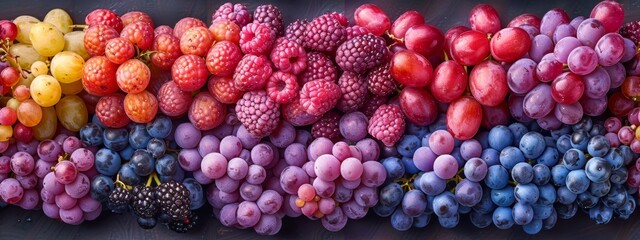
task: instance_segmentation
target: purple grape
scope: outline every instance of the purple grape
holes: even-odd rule
[[[61,193],[55,196],[55,201],[57,206],[61,209],[69,209],[74,207],[75,205],[76,207],[77,199],[70,196],[64,192]]]
[[[355,111],[357,112],[346,113],[340,118],[339,125],[339,129],[342,136],[346,139],[350,141],[355,142],[359,141],[365,138],[367,134],[368,119],[363,113]]]
[[[280,178],[280,184],[282,188],[286,193],[291,194],[297,194],[297,190],[302,184],[309,183],[309,177],[305,171],[301,168],[296,166],[289,166],[282,171]],[[386,177],[386,172],[385,175]]]
[[[0,153],[4,153],[9,147],[10,143],[9,145],[9,141],[0,141]]]
[[[268,165],[273,161],[275,156],[274,149],[268,145],[264,143],[262,143],[255,145],[251,150],[251,159],[253,163],[264,167]]]
[[[31,142],[26,143],[18,141],[16,144],[18,151],[25,152],[32,156],[36,157],[39,144],[39,141],[35,140],[29,141]]]
[[[264,215],[261,215],[260,220],[255,224],[254,229],[258,234],[263,235],[274,235],[278,233],[282,227],[282,218],[275,215],[266,214],[262,214]]]
[[[218,138],[219,139],[221,139],[225,137],[226,136],[233,135],[234,133],[234,125],[225,122],[210,131],[210,134],[212,134]]]
[[[380,147],[374,139],[368,138],[364,138],[366,139],[361,140],[356,143],[356,147],[359,149],[362,154],[362,162],[371,161],[377,161],[380,155]]]
[[[280,210],[280,209],[283,204],[283,197],[275,191],[273,190],[265,190],[256,202],[262,213],[267,214],[274,214],[278,211]]]
[[[562,63],[556,59],[554,53],[549,53],[537,64],[535,73],[537,78],[542,82],[551,82],[564,71],[564,67]]]
[[[204,174],[202,170],[197,170],[192,173],[193,177],[196,181],[198,183],[202,185],[206,185],[212,183],[213,183],[214,179],[210,178]]]
[[[592,18],[588,18],[581,22],[577,29],[577,38],[582,44],[591,48],[594,48],[599,39],[604,35],[605,35],[606,31],[604,27],[600,21],[596,19]]]
[[[351,189],[355,189],[360,186],[362,182],[361,178],[358,178],[358,179],[351,181],[343,179],[340,182],[340,184],[346,188]]]
[[[283,189],[280,183],[280,178],[278,177],[273,176],[266,180],[266,183],[264,184],[267,189],[273,190],[277,192],[282,195],[286,195],[287,194]]]
[[[553,43],[557,43],[560,39],[562,39],[566,37],[576,37],[577,29],[567,23],[557,26],[553,34]]]
[[[516,120],[520,122],[530,122],[532,119],[528,116],[525,113],[523,107],[524,96],[522,96],[510,95],[508,99],[508,107],[512,117]]]
[[[73,208],[67,209],[60,209],[60,218],[64,223],[72,225],[77,225],[81,224],[84,220],[84,215],[82,211],[78,206],[74,206]]]
[[[225,175],[215,181],[215,186],[221,191],[227,193],[231,193],[236,191],[240,185],[240,182],[236,180],[230,178],[229,176]]]
[[[542,118],[536,119],[537,124],[543,129],[548,131],[555,130],[561,127],[563,123],[556,118],[554,113],[550,113],[546,116]]]
[[[607,93],[611,86],[611,81],[608,74],[606,70],[598,66],[593,72],[584,76],[583,80],[585,87],[584,93],[586,97],[593,98],[599,98],[606,97]]]
[[[239,127],[236,135],[237,137],[240,141],[243,147],[248,148],[246,149],[251,149],[257,144],[260,142],[260,139],[254,137],[248,132],[244,126],[240,125],[240,127]]]
[[[293,125],[285,121],[281,121],[280,125],[273,131],[269,137],[269,139],[275,146],[280,148],[284,148],[291,144],[295,141],[296,135],[296,131]]]
[[[341,207],[336,207],[335,211],[334,211],[330,214],[325,215],[321,220],[323,227],[329,231],[333,232],[337,232],[341,230],[345,227],[348,220],[347,216],[343,213],[343,211]]]
[[[343,161],[343,160],[352,156],[351,154],[351,150],[349,146],[350,145],[345,142],[341,141],[340,142],[336,142],[333,146],[332,151],[332,155],[338,159],[339,161]]]
[[[380,162],[376,161],[368,161],[363,163],[363,171],[361,180],[363,185],[370,187],[378,187],[382,185],[386,179],[387,173],[384,167]]]
[[[219,152],[220,150],[220,140],[216,137],[212,135],[205,135],[206,136],[203,136],[198,145],[198,150],[199,154],[203,157],[210,153],[215,152]]]
[[[332,154],[333,144],[328,138],[321,137],[314,140],[313,140],[307,149],[308,158],[310,161],[314,161],[320,156],[324,154]]]
[[[596,53],[598,57],[598,63],[603,66],[610,66],[615,64],[621,61],[624,56],[625,48],[625,42],[623,38],[620,34],[616,33],[608,33],[598,40],[594,48]]]
[[[570,23],[569,24],[575,28],[576,30],[582,22],[587,18],[583,16],[578,16],[574,18],[570,21]]]
[[[541,20],[540,29],[541,33],[551,37],[557,26],[562,24],[570,22],[569,21],[567,13],[563,9],[555,8],[545,13]]]
[[[180,148],[196,148],[202,137],[201,131],[196,128],[190,123],[189,122],[178,125],[175,131],[174,136],[175,141]]]
[[[13,173],[20,176],[25,176],[31,173],[35,167],[35,162],[32,156],[29,154],[25,152],[18,152],[12,155],[10,162],[10,167]]]
[[[59,213],[60,211],[59,207],[54,203],[43,203],[42,206],[43,211],[46,216],[52,219],[59,219],[60,217]]]
[[[357,204],[363,207],[368,208],[375,206],[378,202],[378,193],[377,188],[373,187],[360,186],[354,190],[353,197],[353,198]]]
[[[527,24],[523,24],[518,27],[526,31],[531,39],[532,39],[536,36],[541,34],[540,33],[539,29],[534,26]]]
[[[240,153],[238,157],[244,159],[249,164],[253,164],[253,162],[251,158],[251,152],[249,150],[245,149],[243,149]]]
[[[88,177],[84,174],[79,172],[75,180],[69,184],[65,185],[65,191],[70,197],[77,198],[81,198],[88,194],[90,190],[90,181]]]
[[[66,138],[65,139],[62,145],[64,153],[71,153],[82,146],[82,144],[81,140],[74,136],[70,136]]]
[[[260,209],[258,207],[256,203],[248,201],[244,201],[239,204],[237,212],[237,220],[239,225],[243,227],[252,227],[258,223],[260,219],[261,215]]]
[[[636,54],[636,46],[634,42],[627,38],[623,38],[623,44],[624,49],[622,59],[621,57],[620,62],[626,62],[631,60]]]
[[[306,161],[307,163],[307,151],[304,145],[299,143],[294,143],[286,147],[284,154],[284,159],[286,163],[292,166],[294,166],[301,167]]]
[[[314,179],[314,180],[312,184],[315,190],[317,195],[324,198],[330,198],[334,194],[336,187],[336,186],[335,182],[331,181],[324,181],[319,178]]]
[[[305,145],[303,146],[308,146],[311,142],[313,139],[313,138],[310,132],[306,130],[301,129],[297,129],[296,132],[296,137],[295,142],[298,143]]]
[[[353,190],[345,187],[341,184],[336,185],[336,189],[333,197],[337,202],[341,203],[345,203],[351,199],[353,194]]]
[[[25,176],[20,176],[16,175],[15,178],[15,179],[19,181],[21,186],[26,190],[30,189],[34,189],[38,183],[38,177],[33,173]]]
[[[570,71],[579,75],[586,75],[594,71],[597,66],[598,62],[598,58],[596,52],[592,48],[585,46],[581,46],[572,50],[568,57],[567,62]]]
[[[449,179],[453,178],[456,174],[458,170],[458,164],[456,159],[452,156],[448,154],[444,154],[439,156],[438,156],[434,162],[434,164],[433,169],[437,176],[443,179]]]
[[[18,202],[23,198],[24,190],[23,188],[20,184],[20,182],[13,178],[8,178],[0,182],[0,196],[4,202],[11,204],[14,204]]]
[[[58,156],[62,153],[62,146],[55,141],[53,140],[48,140],[48,139],[43,141],[38,145],[38,149],[37,151],[38,155],[42,160],[50,162],[54,162],[58,160]]]
[[[303,164],[302,168],[308,176],[312,178],[316,178],[317,176],[315,173],[314,167],[315,165],[315,161],[310,161],[304,164]]]
[[[257,165],[250,165],[248,168],[248,172],[246,177],[246,181],[251,184],[261,184],[266,180],[267,174],[266,170],[261,166]]]
[[[201,166],[202,173],[206,176],[211,179],[218,179],[222,177],[226,174],[228,164],[227,160],[223,155],[219,153],[213,152],[205,155],[201,162]]]
[[[605,67],[603,67],[607,72],[610,79],[610,88],[612,89],[620,87],[624,81],[624,80],[626,76],[626,71],[624,67],[621,63],[617,63],[617,64],[611,66]]]
[[[453,150],[454,146],[454,139],[453,137],[448,131],[444,130],[437,130],[430,135],[429,142],[429,146],[434,153],[438,155],[446,154],[450,154]]]
[[[239,191],[241,198],[247,201],[255,202],[262,194],[263,190],[261,185],[256,185],[245,182],[240,186]]]
[[[202,158],[199,153],[197,149],[182,149],[178,155],[178,160],[179,164],[184,170],[189,171],[194,171],[199,170],[201,166]]]
[[[554,50],[554,54],[557,60],[562,63],[565,64],[567,63],[567,60],[571,51],[580,46],[582,46],[582,43],[577,38],[571,37],[568,37],[561,39],[555,46]]]
[[[92,168],[95,160],[94,155],[92,152],[85,148],[78,148],[71,154],[70,159],[76,166],[79,172],[80,171],[86,171]]]
[[[49,162],[39,159],[41,160],[36,161],[36,164],[34,170],[35,175],[39,178],[44,178],[47,174],[51,172],[51,167],[52,167],[56,164],[53,162]]]
[[[361,178],[361,177],[363,170],[363,166],[362,162],[358,159],[354,158],[346,158],[340,165],[340,171],[342,178],[349,181],[353,181]]]
[[[248,172],[248,166],[247,162],[243,159],[239,158],[234,158],[230,160],[229,161],[227,165],[227,176],[228,176],[232,179],[237,180],[241,180],[245,178]]]
[[[583,114],[583,110],[581,105],[578,101],[577,103],[571,104],[557,104],[555,108],[554,113],[557,119],[566,124],[575,124],[579,122],[582,118]]]
[[[318,157],[315,161],[314,167],[314,171],[317,177],[325,181],[333,181],[340,176],[340,167],[341,163],[336,157],[330,154],[325,154]]]
[[[469,159],[464,166],[464,174],[466,178],[467,179],[471,181],[477,182],[482,181],[485,177],[487,173],[488,167],[486,163],[481,159],[477,157],[476,157]]]
[[[539,82],[536,78],[535,74],[536,64],[532,59],[522,58],[524,59],[517,60],[509,69],[507,73],[507,80],[509,88],[513,93],[521,95],[525,94],[535,87]]]
[[[354,219],[355,220],[363,218],[366,214],[368,210],[369,209],[360,205],[353,199],[341,205],[342,210],[343,210],[345,215],[350,219]]]
[[[237,203],[232,203],[230,204],[224,205],[220,211],[220,214],[219,219],[222,225],[226,226],[227,227],[232,227],[237,224],[237,212],[239,204]]]
[[[419,147],[414,153],[413,158],[413,162],[416,167],[420,170],[425,172],[432,171],[433,169],[433,163],[435,160],[437,156],[429,147]]]
[[[523,101],[523,108],[526,115],[534,119],[541,118],[552,112],[555,106],[556,102],[552,99],[551,88],[547,83],[541,83],[529,92],[525,97]]]
[[[239,156],[239,155],[243,148],[243,146],[239,138],[235,136],[227,136],[223,138],[222,139],[220,145],[220,153],[226,157],[227,159],[231,159]]]

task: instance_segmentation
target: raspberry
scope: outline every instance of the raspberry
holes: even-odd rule
[[[118,33],[115,29],[105,25],[96,25],[88,28],[85,33],[83,41],[85,49],[89,55],[94,56],[99,56],[105,54],[105,50],[106,42],[111,39],[119,37]]]
[[[272,73],[271,64],[269,60],[264,56],[259,56],[248,54],[243,57],[236,68],[233,77],[236,87],[243,91],[252,91],[262,89],[265,85],[267,81]]]
[[[233,4],[228,2],[220,6],[212,16],[212,23],[219,19],[225,19],[230,20],[237,24],[238,26],[242,27],[246,25],[252,21],[252,17],[245,5],[239,3]]]
[[[272,74],[268,81],[266,86],[266,90],[270,98],[274,101],[281,104],[285,104],[290,102],[298,96],[299,87],[296,80],[296,76],[292,74],[279,71]]]
[[[168,34],[173,35],[173,30],[170,26],[164,25],[163,25],[156,27],[154,30],[154,36],[156,36],[156,37],[162,34]]]
[[[369,33],[370,33],[367,28],[358,25],[354,25],[346,28],[347,34],[347,40],[350,40],[358,36],[365,35]]]
[[[114,38],[106,41],[105,52],[105,56],[112,62],[116,64],[121,64],[130,59],[135,55],[135,50],[134,46],[130,42],[123,38]]]
[[[377,37],[372,34],[367,34],[365,35],[359,36],[345,42],[336,50],[336,62],[341,69],[347,71],[351,71],[359,73],[363,73],[368,70],[382,63],[386,54],[386,44],[383,38]]]
[[[367,92],[363,106],[360,107],[359,111],[363,113],[369,118],[371,118],[377,109],[381,106],[387,103],[388,99],[388,97],[384,96],[378,96],[368,93]]]
[[[325,137],[328,138],[334,142],[340,141],[341,136],[339,128],[340,117],[341,118],[340,114],[334,111],[329,111],[322,116],[318,121],[313,124],[311,131],[312,136],[315,138]]]
[[[267,24],[259,23],[251,23],[242,28],[240,35],[240,47],[245,54],[263,55],[269,53],[273,44],[274,44],[276,38],[276,34]]]
[[[370,70],[366,76],[367,86],[370,92],[378,96],[388,96],[392,94],[396,91],[398,85],[391,75],[390,70],[390,61],[379,65]]]
[[[139,11],[132,11],[124,14],[120,17],[124,27],[132,23],[137,22],[139,21],[148,23],[153,28],[155,27],[153,21],[149,15],[143,12]]]
[[[341,44],[345,41],[347,36],[345,27],[335,18],[330,14],[324,14],[314,19],[306,25],[306,30],[303,43],[305,47],[318,51],[332,52],[336,50],[340,44]]]
[[[308,21],[307,19],[303,19],[301,20],[299,19],[289,24],[285,30],[285,37],[296,42],[301,45],[303,45],[304,35]]]
[[[170,70],[175,61],[182,55],[180,48],[180,43],[179,39],[174,36],[170,34],[161,34],[156,36],[151,50],[155,52],[151,56],[151,60],[152,64],[164,70]]]
[[[315,115],[308,113],[301,103],[300,98],[296,98],[288,104],[283,105],[282,110],[282,114],[284,119],[288,122],[295,126],[304,126],[312,124],[320,119],[323,115]]]
[[[337,78],[337,69],[332,60],[326,55],[322,53],[316,52],[308,52],[307,55],[307,68],[302,72],[299,83],[302,85],[308,82],[318,80],[329,81],[334,82]]]
[[[235,23],[230,20],[226,19],[219,19],[211,23],[213,24],[209,27],[209,31],[213,34],[214,42],[227,41],[233,42],[235,44],[239,44],[241,28]]]
[[[169,81],[162,85],[157,94],[158,98],[158,104],[160,111],[164,114],[168,116],[175,117],[179,116],[187,112],[192,102],[192,97],[190,92],[182,91],[173,81]]]
[[[124,100],[125,96],[119,93],[114,93],[109,95],[102,97],[98,102],[95,109],[96,116],[106,127],[113,128],[122,128],[127,125],[130,121],[126,114],[124,110]]]
[[[120,33],[120,37],[127,39],[141,50],[146,50],[152,47],[154,40],[154,31],[153,26],[145,22],[139,21],[130,24],[123,28],[122,32]]]
[[[306,53],[303,47],[299,44],[294,41],[282,37],[277,40],[275,45],[270,54],[271,60],[276,68],[283,72],[292,73],[296,75],[303,71],[306,67],[307,58]]]
[[[158,108],[158,103],[154,95],[146,91],[143,91],[139,93],[130,93],[125,96],[124,103],[124,107],[126,115],[133,121],[137,123],[147,123],[153,120],[157,112]]]
[[[369,120],[368,131],[373,137],[381,141],[386,146],[393,146],[402,136],[404,132],[405,126],[405,122],[404,117],[399,106],[393,104],[389,104],[380,106]]]
[[[284,33],[284,25],[282,13],[276,6],[269,4],[263,5],[257,7],[254,12],[253,17],[255,22],[269,24],[270,28],[275,29],[277,35],[281,37]]]
[[[180,40],[180,48],[183,54],[191,54],[201,56],[205,56],[214,42],[213,37],[210,31],[205,27],[194,27],[187,30],[182,36]]]
[[[190,107],[188,115],[190,121],[198,130],[204,131],[212,129],[218,126],[223,122],[226,115],[226,106],[217,100],[209,93],[205,91],[206,92],[201,92],[196,95]]]
[[[128,60],[118,67],[116,74],[116,78],[119,88],[123,91],[127,93],[138,93],[143,91],[147,87],[150,80],[150,71],[148,67],[142,61],[135,59]]]
[[[280,105],[270,99],[265,91],[252,91],[244,94],[242,98],[237,103],[235,109],[238,119],[252,136],[259,138],[266,137],[278,126],[280,119]]]
[[[208,89],[211,94],[219,101],[226,104],[234,104],[244,95],[244,91],[239,90],[236,86],[231,76],[227,76],[221,77],[212,75],[208,81]]]
[[[116,13],[108,9],[96,9],[88,14],[85,18],[85,24],[90,27],[98,25],[102,25],[110,27],[119,32],[123,29],[123,23]]]
[[[173,35],[179,39],[181,39],[182,35],[189,29],[195,27],[207,27],[205,23],[198,19],[191,17],[185,17],[177,22],[173,30]]]
[[[338,21],[342,26],[347,27],[349,26],[348,18],[343,13],[333,12],[331,13],[329,13],[329,15]]]
[[[233,74],[238,64],[241,60],[243,55],[239,47],[235,44],[229,41],[221,41],[213,45],[209,51],[206,57],[206,66],[209,72],[215,75],[220,76],[229,76]]]
[[[309,113],[315,115],[322,115],[332,109],[336,104],[340,97],[340,87],[333,82],[325,81],[312,81],[304,84],[300,93],[300,100],[303,107]]]
[[[626,23],[620,28],[619,32],[622,36],[630,39],[636,46],[640,45],[640,22],[638,21],[633,21]]]
[[[345,71],[338,80],[338,84],[340,88],[341,93],[341,97],[336,106],[339,110],[346,113],[354,111],[358,109],[364,102],[365,97],[367,92],[367,83],[362,75],[353,72],[349,72]]]
[[[98,96],[105,96],[118,91],[118,86],[116,78],[116,73],[119,66],[110,61],[104,56],[96,56],[88,59],[84,64],[82,82],[83,88],[90,94]]]
[[[206,82],[208,75],[208,73],[204,59],[198,56],[194,55],[183,55],[178,58],[174,63],[172,67],[172,77],[178,87],[184,91],[194,91],[200,89]]]

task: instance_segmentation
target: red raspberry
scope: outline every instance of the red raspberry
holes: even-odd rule
[[[248,10],[247,10],[246,6],[240,3],[233,4],[228,2],[220,6],[212,16],[212,22],[215,22],[216,20],[223,19],[231,20],[239,26],[242,27],[246,25],[252,21],[252,17]]]
[[[295,75],[299,74],[301,72],[306,68],[307,58],[306,52],[302,46],[296,42],[283,37],[280,37],[277,41],[271,52],[271,60],[276,68],[283,72],[291,73]]]
[[[347,40],[349,40],[359,36],[365,35],[369,33],[370,33],[368,29],[364,27],[358,25],[354,25],[346,28],[347,36]]]
[[[204,131],[212,129],[222,124],[225,118],[226,114],[226,106],[214,98],[210,93],[206,92],[200,92],[195,96],[193,101],[190,107],[188,115],[190,121],[198,130]]]
[[[209,27],[209,31],[213,34],[214,42],[229,41],[234,43],[239,44],[241,28],[235,23],[230,20],[226,19],[219,19],[211,23],[213,24]]]
[[[163,70],[153,65],[152,64],[149,68],[151,73],[150,80],[146,90],[155,95],[157,95],[157,94],[159,90],[166,82],[171,81],[172,81],[171,72],[169,71]]]
[[[98,102],[95,109],[95,113],[97,117],[106,127],[113,128],[121,128],[127,125],[130,121],[125,112],[124,107],[124,100],[125,96],[119,93],[115,93],[102,97]]]
[[[149,24],[153,27],[155,27],[153,21],[149,15],[143,12],[139,11],[132,11],[124,14],[120,17],[124,27],[132,23],[139,21],[145,22]]]
[[[206,57],[206,65],[209,72],[215,75],[220,76],[229,76],[233,74],[238,64],[242,58],[242,54],[240,48],[235,44],[231,42],[227,41],[221,41],[214,44],[209,51]]]
[[[180,40],[180,48],[183,54],[191,54],[201,56],[205,56],[214,42],[213,37],[210,31],[205,27],[194,27],[187,30],[182,36]]]
[[[304,84],[300,93],[300,100],[303,107],[308,113],[320,116],[332,109],[336,104],[340,97],[340,87],[333,82],[325,81],[312,81]]]
[[[284,33],[284,25],[282,13],[276,6],[269,4],[263,5],[257,7],[254,12],[253,16],[254,18],[254,22],[260,23],[264,23],[270,26],[270,28],[275,29],[275,31],[278,36],[282,36]]]
[[[363,106],[360,107],[359,111],[363,113],[369,118],[371,118],[377,109],[388,102],[388,97],[384,96],[378,96],[368,93],[367,92]]]
[[[326,55],[322,53],[318,52],[308,52],[307,55],[307,68],[302,72],[299,83],[302,85],[308,82],[316,80],[331,81],[331,82],[335,81],[338,77],[337,73],[337,69],[335,65],[331,59]]]
[[[300,98],[296,98],[288,104],[282,105],[282,114],[284,119],[290,123],[295,126],[304,126],[312,124],[320,119],[323,115],[315,115],[308,113],[301,103]]]
[[[85,24],[90,27],[98,25],[103,25],[108,26],[119,32],[123,29],[123,25],[122,21],[115,12],[108,9],[96,9],[89,13],[85,18]]]
[[[341,93],[341,97],[336,106],[339,110],[346,113],[354,111],[361,107],[364,102],[367,91],[367,84],[363,76],[359,74],[353,72],[349,72],[345,71],[338,80],[338,84],[340,88]]]
[[[156,27],[154,30],[154,36],[156,37],[162,34],[169,34],[173,36],[173,30],[170,26],[164,25],[163,25]]]
[[[151,63],[163,70],[170,70],[175,61],[182,55],[180,48],[180,41],[174,36],[170,34],[161,34],[156,36],[151,50],[155,52],[151,56]]]
[[[149,83],[150,79],[150,71],[147,65],[141,61],[136,59],[128,60],[118,67],[116,74],[117,84],[121,90],[127,93],[139,93],[145,90]]]
[[[176,117],[181,115],[187,112],[192,102],[192,97],[190,92],[182,91],[173,81],[169,81],[162,85],[157,94],[158,98],[158,104],[160,111],[164,114],[168,116]]]
[[[125,96],[124,103],[124,109],[127,116],[133,121],[137,123],[147,123],[153,120],[158,110],[158,103],[154,95],[146,91],[144,91],[137,93],[130,93]]]
[[[201,27],[207,27],[205,23],[200,20],[192,17],[185,17],[177,22],[173,30],[173,35],[179,39],[181,39],[182,35],[189,29],[191,28],[200,26]]]
[[[343,71],[351,71],[359,73],[364,73],[368,70],[382,63],[387,53],[387,50],[385,40],[372,34],[368,34],[359,36],[347,41],[340,45],[336,51],[336,63]]]
[[[266,90],[270,98],[274,101],[281,104],[285,104],[290,102],[295,99],[298,95],[299,87],[296,80],[296,76],[292,74],[279,71],[272,74],[268,81],[266,85]]]
[[[333,12],[331,13],[329,13],[329,15],[338,21],[342,26],[347,27],[349,26],[348,18],[343,13]]]
[[[207,82],[208,73],[204,59],[198,56],[194,55],[183,55],[177,59],[174,63],[172,67],[172,78],[176,83],[178,87],[184,91],[194,91],[200,89]]]
[[[249,24],[242,28],[240,35],[240,47],[245,54],[263,55],[268,54],[270,50],[276,39],[276,33],[267,24],[259,23],[253,23]]]
[[[334,111],[329,111],[323,115],[323,117],[313,124],[311,131],[312,136],[315,138],[325,137],[328,138],[334,142],[340,141],[341,136],[339,128],[340,117],[341,118],[340,114]]]
[[[240,90],[236,87],[232,77],[230,76],[226,76],[222,77],[213,75],[208,79],[208,89],[211,94],[219,101],[226,104],[234,104],[240,99],[241,99],[245,92]]]
[[[247,91],[252,91],[262,89],[265,85],[267,81],[272,73],[271,64],[267,57],[263,56],[259,56],[248,54],[243,57],[236,68],[233,77],[234,81],[236,85],[240,90]]]
[[[381,141],[386,146],[393,146],[402,136],[404,132],[405,128],[405,123],[404,116],[399,106],[392,104],[383,105],[378,108],[374,114],[369,120],[368,131],[373,137]]]
[[[391,76],[390,69],[390,62],[386,62],[375,67],[369,71],[366,77],[367,87],[372,94],[379,96],[388,96],[392,94],[397,90],[398,84],[395,79]]]
[[[334,17],[330,14],[324,14],[314,19],[306,25],[307,28],[304,36],[304,47],[318,51],[333,52],[345,41],[347,36],[345,27]]]
[[[135,49],[132,43],[127,40],[123,38],[114,38],[107,41],[105,48],[105,56],[111,61],[116,64],[121,64],[130,59],[135,55]]]
[[[83,41],[85,49],[89,55],[94,56],[99,56],[105,54],[105,50],[106,42],[111,39],[119,37],[118,32],[114,29],[108,26],[104,25],[96,25],[88,28],[85,33]]]
[[[84,90],[93,95],[100,96],[105,96],[118,91],[118,86],[116,78],[116,72],[119,66],[110,61],[104,56],[96,56],[88,59],[84,64],[83,71],[82,83]]]
[[[146,50],[152,47],[154,40],[154,31],[153,26],[145,22],[139,21],[130,24],[123,28],[122,32],[120,33],[120,37],[127,39],[141,50]]]
[[[242,98],[237,103],[235,109],[238,119],[252,136],[259,138],[268,136],[273,130],[277,128],[280,120],[280,105],[270,99],[265,91],[252,91],[244,94]]]
[[[304,35],[304,34],[306,30],[306,25],[308,24],[308,20],[304,19],[301,20],[299,19],[289,24],[285,30],[285,37],[298,43],[299,44],[303,45]]]

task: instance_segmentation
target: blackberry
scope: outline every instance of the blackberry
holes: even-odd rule
[[[372,69],[368,73],[366,77],[367,85],[368,90],[372,93],[377,96],[388,96],[394,93],[397,87],[397,83],[391,75],[390,68],[390,61],[377,66]]]
[[[132,206],[135,214],[140,217],[147,218],[152,218],[156,216],[158,212],[158,204],[156,200],[154,188],[150,187],[151,186],[137,185],[133,188],[133,192]]]
[[[125,189],[125,188],[118,186],[111,192],[108,198],[109,199],[110,209],[114,206],[114,209],[118,207],[125,206],[125,207],[130,204],[133,197],[133,196],[130,191]]]
[[[188,217],[190,210],[190,199],[189,197],[190,193],[186,187],[180,183],[173,180],[169,181],[171,182],[164,183],[157,187],[155,190],[157,202],[158,202],[163,213],[167,213],[172,220],[180,220]]]
[[[179,233],[185,233],[192,229],[197,225],[199,220],[199,216],[193,211],[191,211],[187,217],[181,220],[172,220],[166,225],[169,229]]]
[[[298,43],[299,44],[303,45],[304,37],[305,32],[307,28],[308,20],[306,19],[299,19],[289,24],[285,30],[285,37]]]
[[[345,27],[333,16],[330,14],[324,14],[314,19],[306,25],[307,28],[304,37],[304,41],[303,43],[305,47],[318,51],[333,52],[346,40],[347,35]]]
[[[339,124],[341,115],[337,112],[333,111],[329,111],[322,116],[318,121],[313,124],[311,131],[312,136],[315,138],[325,137],[335,142],[340,141],[341,136],[339,128]]]
[[[626,23],[620,28],[619,32],[622,36],[630,39],[637,46],[639,45],[640,41],[640,21],[634,21]]]
[[[386,44],[384,39],[373,35],[374,34],[365,34],[349,40],[340,45],[336,51],[336,63],[342,70],[351,71],[358,73],[364,73],[368,70],[382,63],[386,54]]]
[[[276,6],[269,4],[263,5],[257,7],[254,12],[253,16],[254,22],[265,23],[275,30],[278,36],[282,36],[284,33],[284,25],[282,13]]]

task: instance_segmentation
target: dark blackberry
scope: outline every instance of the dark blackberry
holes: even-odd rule
[[[308,82],[317,80],[321,80],[335,82],[338,77],[337,73],[337,69],[335,65],[331,59],[326,55],[322,53],[318,52],[307,52],[307,67],[302,73],[299,80],[299,85],[301,86]]]
[[[318,51],[331,52],[335,51],[346,39],[347,36],[345,27],[333,16],[330,14],[325,14],[313,19],[313,20],[307,24],[307,31],[305,32],[303,45],[308,48]]]
[[[133,193],[132,206],[135,214],[140,217],[147,218],[154,218],[157,214],[159,209],[158,204],[156,200],[155,193],[153,187],[141,185],[137,185],[133,188],[132,195]]]
[[[252,18],[250,13],[243,4],[239,3],[234,4],[227,2],[219,7],[216,11],[212,16],[212,22],[220,18],[225,19],[231,20],[239,26],[242,27],[246,25],[251,22]]]
[[[123,187],[118,186],[111,192],[108,198],[109,202],[110,209],[114,210],[113,209],[123,206],[128,206],[131,202],[133,196],[131,193],[131,191],[127,190]],[[111,207],[115,207],[112,209]]]
[[[363,75],[353,72],[345,71],[338,80],[338,84],[340,88],[341,93],[341,97],[336,106],[339,110],[345,113],[352,112],[356,110],[363,105],[367,91],[367,83]]]
[[[194,228],[199,222],[199,216],[193,211],[191,211],[187,217],[181,220],[172,220],[166,225],[169,229],[179,233],[185,233]]]
[[[282,36],[284,33],[284,25],[282,13],[276,6],[269,4],[263,5],[257,7],[254,12],[253,16],[254,22],[265,23],[275,30],[278,36]]]
[[[167,213],[172,220],[180,220],[188,217],[190,210],[189,206],[191,202],[189,197],[190,193],[184,185],[173,180],[169,181],[171,182],[164,183],[157,187],[155,190],[157,202],[158,202],[163,213]]]
[[[624,24],[619,31],[620,34],[624,37],[628,38],[632,41],[638,46],[640,42],[640,21],[633,21]]]
[[[391,75],[390,70],[390,62],[389,62],[378,65],[369,71],[366,77],[367,85],[368,90],[372,93],[377,96],[388,96],[394,93],[397,88],[397,83]]]
[[[333,111],[329,111],[322,116],[318,121],[313,124],[311,131],[312,136],[315,138],[325,137],[335,142],[340,140],[341,136],[339,128],[339,124],[341,116],[338,112]]]
[[[152,218],[148,218],[138,217],[137,220],[138,223],[141,228],[146,229],[151,229],[155,227],[157,223],[157,222],[156,218],[150,217]]]
[[[287,26],[285,30],[285,37],[298,43],[299,44],[303,45],[304,40],[304,36],[308,22],[308,20],[306,19],[298,19]]]
[[[367,34],[365,35],[357,36],[352,39],[347,41],[340,45],[336,51],[336,62],[341,69],[345,71],[352,71],[358,73],[363,73],[372,68],[382,63],[386,54],[386,44],[384,39],[373,35],[374,34]]]

